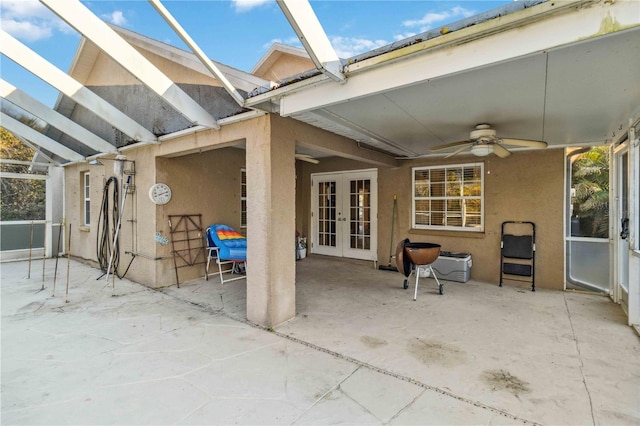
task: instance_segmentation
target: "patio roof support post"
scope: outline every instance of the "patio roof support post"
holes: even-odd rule
[[[247,201],[247,233],[248,251],[247,274],[247,316],[248,320],[266,327],[273,327],[295,317],[295,140],[273,136],[270,116],[259,118],[261,124],[246,138]]]

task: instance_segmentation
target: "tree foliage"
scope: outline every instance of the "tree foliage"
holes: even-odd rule
[[[45,191],[46,185],[44,180],[9,178],[3,178],[1,182],[0,195],[0,220],[4,221],[17,220],[45,220],[46,195]],[[0,126],[0,158],[25,161],[31,161],[34,155],[34,151],[25,145],[11,133]],[[29,173],[28,166],[12,165],[3,164],[2,170],[7,172],[20,173]]]
[[[607,147],[594,147],[588,151],[578,155],[572,166],[572,187],[575,191],[573,203],[574,207],[574,215],[580,219],[580,231],[583,236],[602,238],[608,238],[609,218],[609,151]]]

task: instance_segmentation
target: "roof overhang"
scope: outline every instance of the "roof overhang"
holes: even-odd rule
[[[505,137],[545,140],[552,146],[607,142],[614,130],[639,113],[640,86],[637,71],[640,67],[640,2],[582,1],[562,2],[546,2],[416,43],[350,63],[345,68],[347,84],[339,84],[323,76],[296,82],[296,88],[286,86],[255,96],[279,100],[281,115],[295,118],[402,156],[417,156],[429,154],[429,146],[465,139],[475,124],[489,122]]]

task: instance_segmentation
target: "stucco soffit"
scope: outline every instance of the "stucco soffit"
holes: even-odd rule
[[[85,84],[89,76],[100,53],[100,49],[94,44],[83,37],[82,37],[79,44],[69,69],[68,74],[81,83]]]
[[[603,21],[620,19],[621,24],[628,26],[632,20],[635,26],[640,18],[638,11],[638,2],[607,2],[594,0],[584,1],[573,0],[564,2],[545,2],[524,10],[455,31],[436,38],[367,59],[345,67],[349,80],[349,85],[335,85],[327,84],[311,86],[281,99],[281,114],[285,116],[315,109],[403,87],[513,59],[534,53],[583,42],[600,35]],[[456,48],[456,57],[464,57],[465,61],[451,60],[447,49]]]

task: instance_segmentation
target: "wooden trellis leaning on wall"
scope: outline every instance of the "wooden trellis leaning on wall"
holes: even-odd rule
[[[171,237],[172,250],[177,286],[180,287],[178,271],[179,268],[195,266],[202,264],[206,274],[206,244],[204,230],[202,226],[202,214],[193,214],[191,215],[169,215],[169,225]]]

